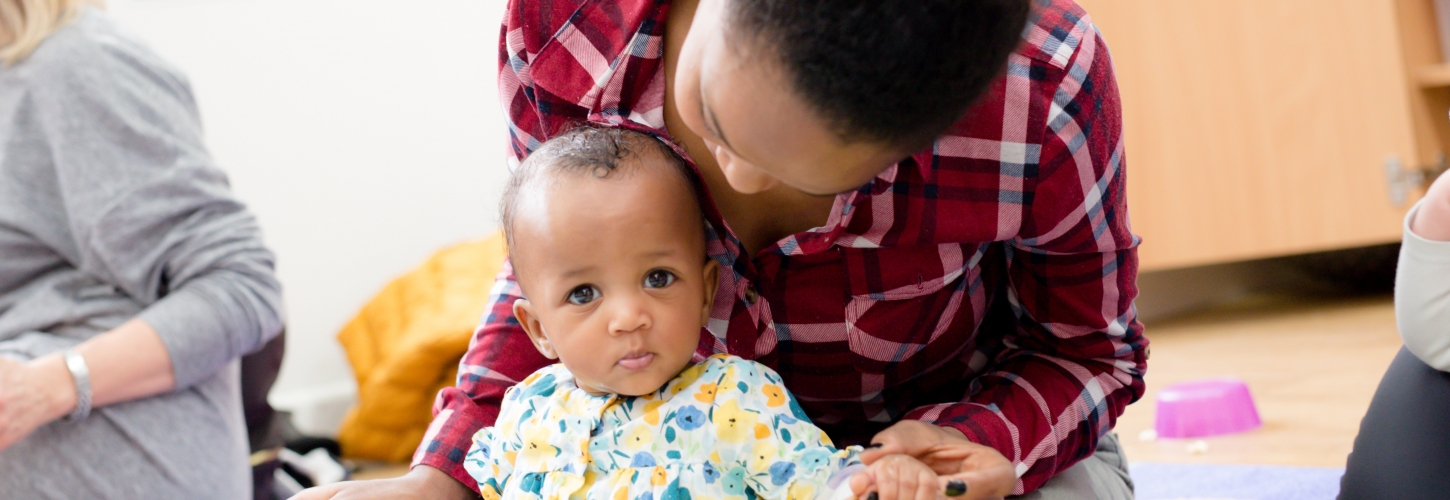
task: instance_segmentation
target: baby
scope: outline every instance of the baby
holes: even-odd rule
[[[846,477],[864,468],[857,456],[861,448],[839,449],[811,422],[771,368],[733,356],[717,355],[695,362],[702,329],[709,317],[720,268],[706,257],[703,220],[686,164],[661,142],[645,134],[622,129],[580,127],[546,142],[519,166],[502,200],[502,220],[515,273],[524,298],[514,304],[514,313],[538,351],[561,362],[534,373],[506,393],[496,425],[478,431],[464,463],[486,499],[713,499],[740,498],[801,499],[854,497]]]

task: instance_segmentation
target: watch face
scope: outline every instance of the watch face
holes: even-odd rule
[[[63,353],[63,358],[75,384],[77,401],[74,409],[65,419],[69,421],[81,420],[87,417],[91,409],[91,391],[88,367],[83,356],[73,349],[66,349]]]

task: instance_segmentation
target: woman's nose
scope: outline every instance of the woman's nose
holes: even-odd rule
[[[637,331],[646,330],[651,326],[652,320],[642,298],[636,297],[626,297],[617,300],[610,319],[609,330],[612,335],[618,335]]]

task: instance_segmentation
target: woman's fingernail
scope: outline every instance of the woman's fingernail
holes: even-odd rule
[[[871,492],[866,495],[865,499],[868,500],[878,500],[878,493],[874,492]]]
[[[945,488],[945,495],[952,497],[960,496],[964,494],[968,491],[968,486],[963,480],[955,479],[948,482]]]
[[[883,443],[872,443],[864,447],[867,449],[872,449],[879,448],[883,446]],[[870,500],[874,500],[876,499],[872,499]]]

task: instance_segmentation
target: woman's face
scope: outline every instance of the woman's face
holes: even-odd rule
[[[864,142],[845,143],[792,88],[773,55],[750,43],[729,44],[734,40],[726,36],[727,0],[701,0],[677,62],[674,83],[675,106],[683,122],[704,140],[732,188],[743,193],[758,193],[782,184],[813,195],[832,195],[858,188],[908,154],[888,145]]]

